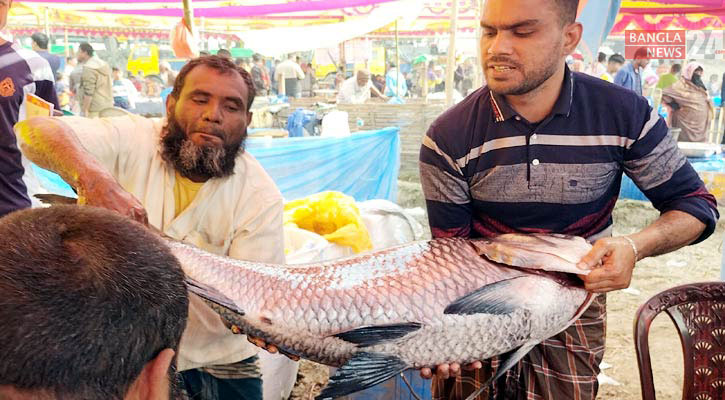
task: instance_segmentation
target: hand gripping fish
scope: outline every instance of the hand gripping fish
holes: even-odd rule
[[[212,254],[173,240],[166,241],[186,272],[188,289],[206,301],[234,331],[262,338],[287,353],[339,368],[317,399],[325,399],[343,396],[376,385],[410,368],[429,367],[451,362],[468,363],[504,354],[494,381],[540,342],[564,330],[588,308],[593,297],[571,273],[588,274],[575,265],[592,248],[583,238],[569,236],[507,234],[491,239],[440,239],[413,243],[330,262],[290,266],[246,262]],[[53,195],[35,195],[44,202],[55,203],[72,201]]]
[[[240,261],[207,253],[183,243],[168,243],[186,272],[189,290],[207,301],[233,329],[264,339],[288,353],[339,368],[317,399],[340,397],[376,385],[410,368],[428,367],[451,362],[468,363],[506,353],[495,380],[540,342],[564,330],[586,310],[593,298],[573,276],[562,272],[587,274],[575,265],[592,248],[584,239],[558,235],[529,235],[509,234],[490,240],[442,239],[413,243],[331,262],[296,266],[281,266]]]

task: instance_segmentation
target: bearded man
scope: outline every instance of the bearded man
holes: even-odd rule
[[[514,399],[595,399],[598,389],[597,377],[605,346],[606,297],[604,293],[629,287],[636,261],[704,240],[714,232],[718,215],[715,200],[674,142],[665,123],[642,96],[594,77],[570,71],[565,62],[566,56],[574,51],[582,36],[582,25],[576,22],[578,0],[487,0],[481,18],[480,54],[487,84],[441,115],[432,125],[424,138],[420,154],[420,173],[433,237],[488,237],[511,232],[543,232],[583,236],[595,244],[591,252],[580,261],[580,268],[593,271],[581,278],[586,289],[599,295],[572,326],[531,349],[514,353],[518,356],[468,365],[477,370],[461,372],[460,364],[447,364],[421,370],[423,377],[437,376],[433,386],[433,399],[457,400],[487,389],[485,382],[502,368],[512,367],[477,398]],[[612,212],[618,197],[622,174],[629,175],[662,215],[648,227],[626,236],[612,237]]]
[[[81,203],[107,208],[159,229],[169,236],[214,253],[244,260],[282,264],[284,260],[282,221],[283,199],[274,183],[254,157],[244,151],[244,143],[252,114],[250,110],[255,94],[251,76],[226,58],[209,56],[191,60],[180,72],[167,102],[167,121],[156,121],[135,116],[91,120],[77,117],[57,118],[35,118],[17,125],[15,129],[24,154],[38,165],[56,172],[77,190]],[[262,399],[262,390],[255,346],[226,329],[218,316],[193,294],[190,298],[188,324],[181,341],[178,362],[189,397],[196,399]]]

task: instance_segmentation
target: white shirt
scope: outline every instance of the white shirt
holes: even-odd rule
[[[354,76],[344,81],[340,88],[337,99],[338,103],[343,104],[362,104],[371,98],[371,89],[373,85],[371,80],[368,79],[367,83],[363,86],[358,86],[357,78]]]
[[[305,75],[300,66],[294,61],[289,59],[282,62],[276,67],[275,72],[276,78],[277,80],[292,79],[304,79]]]
[[[283,198],[273,181],[254,157],[246,151],[237,157],[233,176],[206,181],[190,205],[176,218],[174,192],[175,171],[161,158],[159,137],[165,121],[148,119],[137,116],[125,116],[112,118],[88,119],[77,117],[62,118],[74,131],[85,149],[95,156],[99,161],[117,180],[122,187],[136,197],[146,208],[149,223],[171,237],[194,245],[209,252],[243,260],[284,264],[284,251],[282,222]],[[194,295],[190,295],[189,318],[181,341],[178,359],[179,371],[203,366],[231,364],[257,354],[257,348],[242,335],[234,335],[222,323],[219,316]]]

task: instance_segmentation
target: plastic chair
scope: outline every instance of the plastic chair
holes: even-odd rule
[[[663,311],[667,313],[679,331],[684,359],[684,370],[683,399],[706,400],[725,399],[725,282],[707,282],[680,286],[666,290],[654,296],[641,306],[637,312],[634,325],[635,347],[639,369],[642,394],[643,400],[655,400],[655,393],[648,341],[648,335],[651,323],[657,315]]]

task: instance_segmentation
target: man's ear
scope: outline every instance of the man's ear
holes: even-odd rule
[[[177,100],[170,94],[169,94],[166,99],[166,114],[167,116],[172,115],[174,115],[174,110]]]
[[[169,369],[174,359],[175,354],[174,350],[168,348],[163,350],[153,359],[146,363],[140,374],[131,386],[125,398],[127,400],[135,399],[142,400],[155,400],[168,399],[170,394]]]
[[[582,36],[583,28],[582,24],[578,22],[570,24],[564,28],[564,53],[567,55],[573,53],[581,40]]]
[[[247,125],[248,127],[251,123],[253,118],[253,112],[247,112]]]

